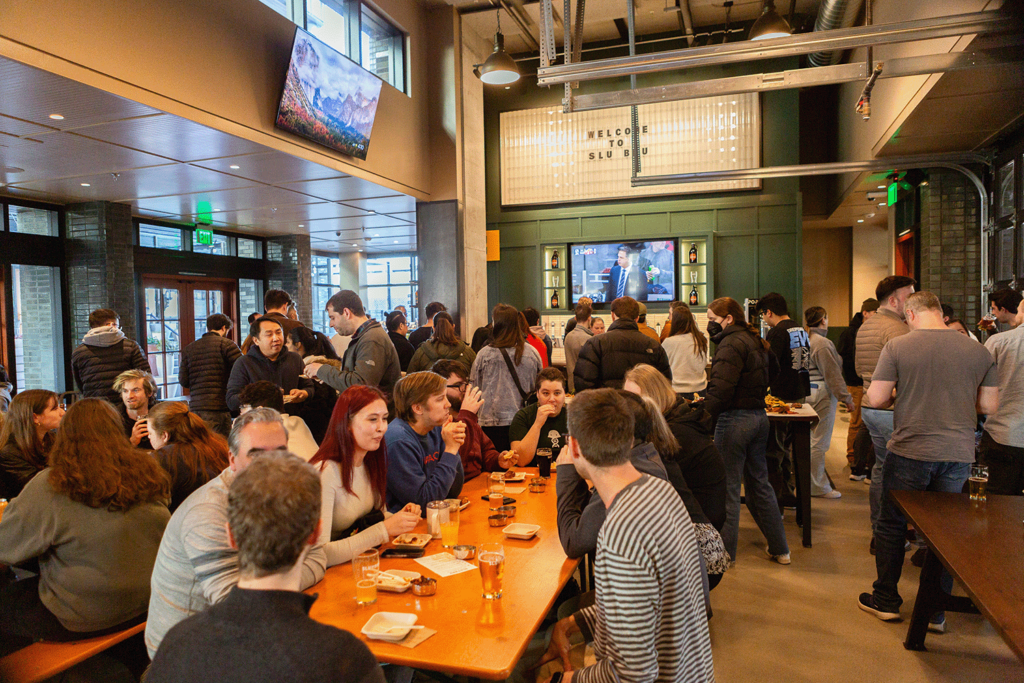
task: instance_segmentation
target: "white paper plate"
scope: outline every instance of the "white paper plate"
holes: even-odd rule
[[[392,626],[412,626],[418,619],[417,614],[407,613],[379,612],[371,617],[360,631],[369,639],[396,642],[403,640],[412,629],[406,628],[386,630]]]
[[[541,528],[539,525],[526,524],[522,523],[514,523],[502,529],[503,533],[510,538],[525,540],[532,538]]]
[[[512,482],[518,482],[525,481],[526,477],[526,473],[522,471],[514,472],[514,476],[505,478],[505,483]]]

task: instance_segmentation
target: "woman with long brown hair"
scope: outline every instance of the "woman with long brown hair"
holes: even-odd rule
[[[765,455],[769,429],[764,400],[770,382],[771,366],[774,357],[754,327],[746,322],[742,307],[732,298],[723,297],[712,301],[708,308],[708,334],[717,347],[712,361],[705,405],[713,417],[717,417],[714,442],[725,463],[726,473],[726,520],[721,534],[731,558],[735,560],[737,555],[741,484],[745,482],[746,504],[759,528],[768,541],[767,555],[780,564],[790,564],[790,554],[775,494],[769,482]]]
[[[216,476],[228,466],[228,447],[226,439],[210,430],[201,418],[180,401],[164,401],[151,408],[148,417],[149,437],[157,460],[171,478],[171,501],[168,509],[172,512],[194,491]]]
[[[53,430],[57,429],[65,412],[56,393],[46,390],[37,389],[20,392],[11,402],[8,413],[0,428],[0,498],[11,499],[17,496],[30,479],[47,466],[47,454],[53,442]]]
[[[449,313],[443,311],[436,314],[433,319],[433,331],[431,337],[417,348],[407,368],[407,374],[420,371],[429,370],[437,360],[456,360],[465,364],[467,369],[471,367],[476,357],[476,352],[457,336],[453,320]]]
[[[708,342],[703,332],[698,329],[696,321],[688,306],[681,302],[674,302],[671,306],[671,333],[661,343],[667,354],[672,373],[672,389],[679,394],[690,394],[703,392],[707,385],[705,369],[708,361]]]
[[[6,508],[0,528],[0,564],[15,565],[37,557],[41,573],[35,578],[20,580],[0,590],[0,632],[8,636],[59,641],[76,640],[126,628],[145,619],[149,600],[151,575],[161,538],[170,516],[165,503],[169,494],[169,478],[149,453],[133,448],[124,434],[119,416],[111,404],[99,399],[84,399],[73,404],[60,424],[49,457],[49,467],[33,478]]]
[[[523,406],[542,367],[541,355],[532,347],[528,345],[520,323],[521,315],[515,307],[505,304],[497,304],[492,311],[492,342],[480,350],[473,364],[470,375],[470,383],[481,390],[484,402],[478,413],[478,423],[500,453],[511,449],[508,430],[516,414]]]

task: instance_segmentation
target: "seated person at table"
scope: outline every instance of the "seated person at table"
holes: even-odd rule
[[[242,414],[259,407],[271,408],[281,413],[282,420],[288,436],[286,449],[303,460],[308,461],[315,455],[319,447],[305,421],[300,416],[283,414],[284,408],[284,403],[282,391],[278,386],[268,381],[259,381],[245,387],[239,393],[239,400]]]
[[[520,465],[527,466],[532,462],[538,448],[549,448],[555,456],[565,444],[564,436],[567,431],[565,401],[566,393],[566,380],[560,369],[548,366],[538,373],[535,384],[537,403],[528,405],[519,410],[513,419],[509,431],[509,437],[512,449],[517,453]]]
[[[312,381],[303,375],[304,366],[301,356],[286,349],[283,327],[278,320],[264,316],[254,321],[250,328],[250,335],[254,341],[253,346],[233,365],[226,389],[226,403],[234,413],[240,410],[239,392],[246,386],[261,380],[273,382],[288,396],[286,403],[303,403],[310,397],[314,389]],[[289,411],[299,412],[302,406],[293,406]]]
[[[367,647],[349,632],[314,621],[307,613],[318,597],[301,593],[304,558],[316,545],[322,488],[312,467],[281,450],[263,455],[236,477],[229,488],[227,514],[229,544],[237,551],[239,574],[237,586],[218,604],[177,624],[165,637],[145,679],[151,683],[174,682],[255,683],[265,681],[383,683],[382,670]]]
[[[47,467],[47,455],[53,443],[54,437],[53,432],[59,425],[64,413],[57,394],[47,390],[36,389],[19,392],[12,401],[5,419],[0,422],[0,497],[9,500],[17,496],[32,477]]]
[[[596,603],[556,623],[549,652],[561,655],[565,669],[563,683],[642,680],[702,682],[715,680],[696,539],[687,512],[669,482],[639,472],[629,460],[635,421],[626,401],[612,389],[599,389],[578,394],[568,409],[569,438],[567,451],[580,477],[592,481],[606,508],[606,517],[598,536],[595,566]],[[574,672],[569,657],[569,635],[581,630],[586,640],[593,641],[597,662]]]
[[[146,418],[150,410],[159,402],[155,399],[156,385],[153,376],[148,372],[133,369],[121,373],[114,381],[113,388],[121,397],[121,402],[117,406],[126,435],[133,446],[146,450],[153,450],[148,435],[148,422]]]
[[[162,539],[152,572],[151,593],[145,641],[150,658],[154,656],[168,630],[180,621],[221,601],[239,581],[238,552],[230,546],[226,533],[228,490],[236,475],[262,453],[286,448],[288,435],[278,411],[268,408],[255,408],[234,420],[228,440],[229,463],[226,469],[187,498],[172,515]],[[326,568],[326,558],[322,547],[316,547],[307,554],[303,562],[301,588],[308,588],[323,578]]]
[[[465,440],[466,426],[453,420],[450,414],[445,379],[432,372],[411,373],[397,382],[394,388],[395,407],[398,417],[387,428],[387,509],[392,513],[397,512],[410,503],[415,503],[425,512],[428,502],[458,497],[464,481],[464,469],[458,452]]]
[[[33,478],[5,510],[0,528],[0,564],[11,565],[38,558],[40,576],[18,580],[0,590],[0,633],[26,639],[61,641],[78,640],[128,628],[145,619],[152,571],[162,533],[170,516],[165,503],[169,493],[169,477],[148,453],[132,448],[123,433],[117,411],[103,399],[84,399],[75,403],[61,422],[49,458],[49,467]]]
[[[375,387],[356,385],[343,392],[336,403],[326,438],[322,446],[310,461],[319,472],[323,491],[319,543],[323,545],[329,567],[349,561],[360,552],[387,542],[393,537],[413,531],[421,516],[420,507],[412,503],[391,516],[385,510],[387,469],[385,437],[388,411],[385,395]]]
[[[228,464],[228,449],[226,440],[211,430],[199,415],[191,411],[186,403],[178,401],[170,401],[157,404],[150,412],[148,418],[148,433],[157,461],[170,476],[171,484],[171,500],[169,508],[172,513],[194,491],[219,474]]]
[[[481,390],[469,384],[469,370],[462,362],[453,360],[439,360],[431,367],[433,372],[447,379],[446,389],[453,420],[463,423],[466,428],[465,439],[459,451],[467,481],[484,472],[498,471],[512,467],[518,461],[514,451],[500,452],[479,425],[477,418],[477,413],[484,403]]]

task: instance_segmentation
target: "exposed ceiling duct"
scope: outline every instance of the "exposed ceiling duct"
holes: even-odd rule
[[[822,0],[814,26],[814,31],[825,31],[843,28],[848,28],[854,25],[865,0]],[[808,61],[813,66],[828,66],[838,64],[842,55],[842,51],[838,50],[816,52],[809,56]]]

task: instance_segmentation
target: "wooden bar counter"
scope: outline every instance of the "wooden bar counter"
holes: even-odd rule
[[[558,540],[554,471],[543,493],[529,493],[528,480],[537,473],[537,468],[514,468],[527,473],[526,481],[507,485],[525,488],[522,494],[505,493],[516,500],[517,513],[512,522],[540,525],[541,529],[530,541],[506,539],[500,529],[488,526],[489,506],[481,497],[486,495],[487,479],[486,473],[466,483],[461,495],[473,501],[460,516],[459,544],[478,546],[487,542],[502,542],[506,553],[502,599],[488,600],[481,596],[481,577],[478,569],[441,579],[412,559],[381,559],[381,570],[396,569],[415,571],[437,580],[437,593],[430,597],[417,597],[411,589],[403,593],[378,592],[377,603],[360,607],[355,600],[355,588],[351,562],[329,568],[323,580],[306,592],[320,594],[309,615],[318,621],[344,629],[364,640],[379,661],[446,673],[489,679],[503,679],[508,676],[579,562],[567,558]],[[359,631],[375,612],[400,612],[417,614],[417,622],[438,632],[411,650],[399,644],[367,639]],[[429,542],[424,557],[445,551],[439,539]],[[427,531],[423,520],[415,531]]]

